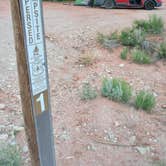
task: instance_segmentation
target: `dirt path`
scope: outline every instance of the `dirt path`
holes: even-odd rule
[[[56,3],[44,3],[44,12],[48,59],[51,89],[52,109],[54,122],[57,162],[57,166],[150,166],[154,160],[161,160],[166,158],[166,132],[165,128],[166,124],[166,110],[162,107],[166,102],[166,67],[162,60],[154,65],[136,65],[126,61],[122,61],[119,57],[120,48],[115,50],[111,55],[107,50],[100,48],[96,42],[96,36],[97,32],[109,33],[115,30],[130,26],[135,19],[139,19],[148,18],[149,15],[154,14],[162,16],[166,25],[166,4],[162,8],[151,11],[122,9],[110,10],[105,10],[97,8],[78,7]],[[10,8],[9,7],[9,1],[0,0],[0,41],[1,45],[0,50],[0,103],[2,108],[0,108],[0,125],[8,126],[11,125],[22,125],[23,123],[21,112],[20,100],[17,79],[16,65],[12,29]],[[120,77],[125,79],[132,84],[135,90],[143,88],[152,90],[156,94],[157,104],[153,114],[149,115],[143,112],[135,110],[133,106],[128,106],[110,101],[101,97],[89,102],[81,102],[79,95],[79,90],[83,82],[88,81],[99,87],[101,79],[104,75],[111,77]],[[97,56],[97,62],[89,67],[85,67],[77,63],[80,55],[87,52],[91,54]],[[16,139],[25,151],[26,142],[22,132]],[[118,144],[137,144],[137,147],[130,147],[112,146],[109,142],[114,142]],[[27,158],[28,154],[26,150],[24,157]],[[124,64],[123,69],[118,65]]]

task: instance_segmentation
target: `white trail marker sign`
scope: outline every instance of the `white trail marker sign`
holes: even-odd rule
[[[29,148],[31,153],[32,165],[37,166],[55,166],[55,155],[53,133],[51,116],[50,103],[49,91],[48,74],[46,54],[44,34],[42,4],[41,0],[11,0],[11,5],[13,22],[15,41],[17,57],[18,70],[20,87],[22,102],[22,106],[24,117],[25,127],[29,145]]]

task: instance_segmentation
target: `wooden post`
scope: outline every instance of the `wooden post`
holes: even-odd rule
[[[37,139],[36,135],[34,118],[32,108],[32,104],[30,90],[30,84],[28,76],[28,72],[26,58],[26,53],[24,41],[24,37],[21,19],[21,13],[19,4],[19,0],[11,0],[11,8],[13,24],[14,31],[15,45],[18,73],[19,78],[20,92],[22,104],[22,109],[24,118],[25,128],[27,139],[31,157],[32,165],[33,166],[40,166],[39,160],[39,156],[37,143]]]
[[[20,90],[22,103],[22,107],[24,119],[27,138],[32,162],[32,166],[55,166],[55,156],[54,141],[52,125],[51,111],[49,89],[48,74],[46,53],[43,21],[42,2],[41,0],[11,0],[11,7],[13,23],[14,30],[15,44],[16,53],[19,79]]]

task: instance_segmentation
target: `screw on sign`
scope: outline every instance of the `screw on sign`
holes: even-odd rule
[[[22,101],[22,110],[23,110],[26,132],[28,139],[29,148],[31,153],[32,165],[37,166],[55,166],[55,155],[52,124],[51,117],[50,102],[49,91],[48,74],[46,54],[44,35],[42,7],[41,0],[11,0],[11,6],[13,22],[17,59],[20,88]]]

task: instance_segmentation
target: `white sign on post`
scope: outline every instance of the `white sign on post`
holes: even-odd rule
[[[45,44],[43,24],[43,18],[41,0],[20,0],[20,5],[22,22],[24,35],[24,41],[26,48],[27,65],[28,67],[30,84],[31,88],[31,93],[33,108],[33,116],[34,116],[37,139],[39,154],[40,166],[55,166],[55,154],[53,137],[53,133],[51,119],[50,107],[49,94],[48,75],[46,55]]]
[[[43,33],[43,26],[41,12],[40,4],[40,0],[22,0],[22,8],[24,21],[25,31],[26,40],[27,54],[28,63],[30,76],[31,84],[31,88],[34,99],[35,109],[36,107],[41,110],[35,110],[36,114],[44,111],[48,109],[44,107],[48,105],[47,97],[48,93],[48,81],[46,63],[45,53],[45,49]],[[39,108],[38,104],[41,104]]]

